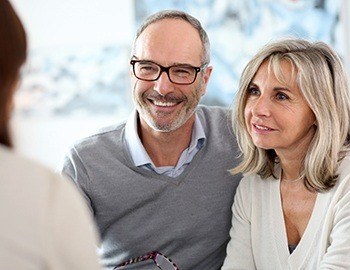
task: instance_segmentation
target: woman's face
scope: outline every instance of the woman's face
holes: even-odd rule
[[[259,148],[268,149],[274,149],[278,155],[284,153],[292,153],[296,151],[299,153],[306,151],[315,133],[315,118],[314,114],[308,105],[296,82],[296,71],[292,77],[292,67],[290,63],[284,60],[280,64],[281,71],[286,83],[279,82],[272,70],[268,70],[268,62],[265,61],[259,68],[251,82],[246,93],[247,97],[244,114],[246,126],[254,144]]]

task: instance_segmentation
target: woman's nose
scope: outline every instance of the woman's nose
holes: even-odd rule
[[[251,110],[253,115],[256,116],[270,116],[271,112],[272,105],[270,101],[267,97],[262,96],[258,96],[251,106]]]

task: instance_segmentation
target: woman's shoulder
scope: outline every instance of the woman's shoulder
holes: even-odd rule
[[[5,181],[9,182],[16,181],[16,183],[20,182],[24,183],[30,181],[32,185],[34,182],[46,179],[47,175],[52,177],[53,173],[49,169],[42,165],[25,157],[24,157],[13,151],[7,148],[0,146],[0,170],[2,176],[1,181]]]
[[[19,155],[10,150],[0,146],[0,211],[4,218],[0,225],[1,232],[10,242],[11,250],[6,249],[10,261],[15,261],[19,257],[28,259],[15,262],[14,268],[24,269],[36,262],[46,262],[49,268],[62,269],[98,269],[97,260],[94,247],[97,243],[96,235],[91,232],[92,219],[83,200],[72,183],[44,166]],[[3,247],[0,243],[0,254]]]
[[[71,183],[64,179],[58,174],[54,172],[50,169],[39,163],[22,156],[7,148],[0,146],[0,173],[1,177],[0,180],[1,186],[6,187],[8,191],[20,189],[23,197],[43,198],[41,199],[48,198],[45,194],[50,194],[52,195],[63,189],[64,191],[72,189]]]
[[[346,155],[341,161],[337,172],[338,174],[338,179],[336,184],[335,189],[338,189],[339,187],[343,189],[350,190],[350,155]]]
[[[338,169],[338,173],[345,176],[346,175],[350,175],[350,154],[347,154],[341,161]]]

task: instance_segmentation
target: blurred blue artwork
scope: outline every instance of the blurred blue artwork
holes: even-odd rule
[[[228,106],[232,103],[242,69],[255,52],[266,43],[279,38],[294,36],[311,40],[321,40],[331,45],[344,58],[344,47],[343,26],[339,19],[341,0],[161,0],[134,0],[135,16],[135,30],[146,17],[155,12],[165,9],[176,9],[186,11],[199,19],[207,31],[211,42],[211,64],[214,69],[208,88],[207,93],[202,102],[206,104]],[[119,44],[109,44],[97,50],[75,50],[52,54],[50,51],[31,52],[31,64],[24,70],[25,74],[22,87],[18,97],[18,114],[25,116],[33,116],[38,117],[42,115],[59,116],[89,116],[119,114],[125,115],[132,108],[128,59],[130,55],[129,49]]]
[[[339,20],[340,0],[189,0],[158,1],[154,0],[137,0],[135,3],[137,26],[149,15],[163,9],[176,9],[185,11],[199,19],[209,35],[211,43],[211,63],[214,69],[203,103],[228,106],[232,103],[238,84],[240,75],[244,67],[257,50],[265,44],[276,39],[286,37],[298,37],[310,40],[321,40],[331,45],[343,57],[343,40],[341,34],[341,25]]]

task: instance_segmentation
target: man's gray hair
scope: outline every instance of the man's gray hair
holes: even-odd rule
[[[177,19],[185,21],[192,25],[198,32],[201,40],[203,49],[202,58],[202,64],[208,64],[210,61],[210,44],[208,36],[206,32],[203,28],[201,24],[197,19],[185,12],[176,10],[163,10],[152,15],[147,18],[138,29],[133,43],[132,54],[134,54],[135,50],[136,42],[138,38],[145,29],[150,25],[161,20],[168,19]]]

